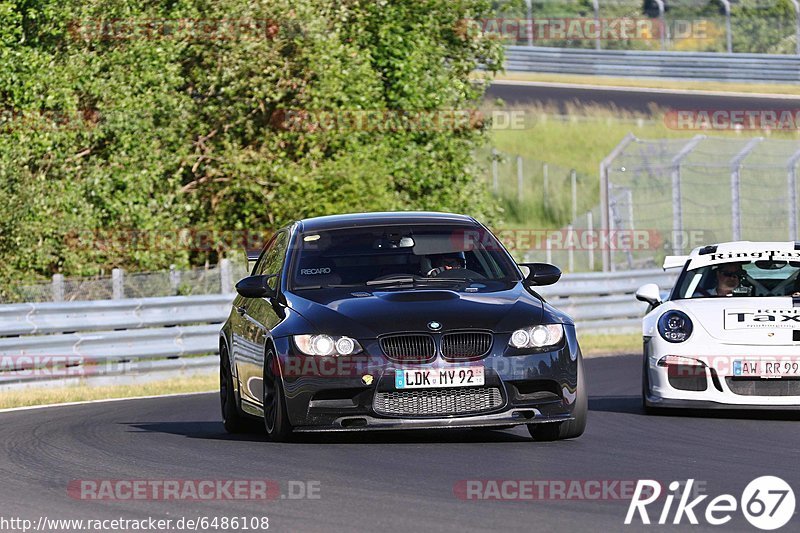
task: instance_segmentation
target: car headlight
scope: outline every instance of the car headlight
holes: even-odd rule
[[[691,319],[683,312],[676,310],[671,310],[664,313],[658,320],[658,330],[662,338],[667,341],[673,343],[678,343],[683,342],[691,336],[693,329],[693,325]]]
[[[557,345],[563,338],[564,332],[562,324],[549,324],[547,325],[539,325],[527,328],[523,328],[513,331],[508,344],[518,349],[527,348],[542,348]]]
[[[329,356],[351,355],[361,352],[362,348],[357,340],[344,336],[332,336],[324,334],[316,335],[297,335],[293,336],[295,344],[300,351],[306,355]]]

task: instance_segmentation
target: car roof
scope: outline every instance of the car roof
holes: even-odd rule
[[[767,241],[756,242],[748,241],[727,242],[694,248],[688,258],[691,262],[687,269],[693,269],[704,266],[732,262],[741,262],[757,260],[772,260],[795,261],[800,260],[800,244],[792,241],[781,241],[777,242]]]
[[[297,221],[300,232],[317,231],[365,226],[420,224],[444,224],[448,223],[475,226],[478,222],[473,218],[466,215],[447,213],[419,211],[406,211],[404,212],[376,212],[333,215],[305,219]]]

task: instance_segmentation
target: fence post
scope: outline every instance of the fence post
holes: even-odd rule
[[[577,217],[577,179],[576,170],[572,169],[570,173],[571,183],[572,207],[571,217],[571,221],[576,221]]]
[[[592,0],[592,4],[594,13],[594,17],[597,29],[601,28],[600,27],[599,12],[599,0]],[[595,49],[600,51],[601,47],[601,43],[599,34],[598,30],[598,35],[595,40]]]
[[[732,204],[731,208],[732,212],[732,240],[737,241],[741,240],[741,216],[740,193],[740,174],[742,163],[746,157],[763,139],[763,137],[755,137],[749,141],[745,147],[735,156],[731,163],[731,192]]]
[[[663,0],[654,0],[658,8],[659,14],[658,16],[660,24],[660,31],[661,49],[662,51],[666,50],[666,39],[667,27],[665,21],[665,5]]]
[[[546,263],[552,264],[552,252],[550,235],[548,234],[546,237],[545,245],[546,253]]]
[[[601,221],[600,232],[608,232],[610,229],[610,224],[609,185],[609,167],[628,145],[637,138],[631,133],[628,133],[609,155],[600,163],[600,211]],[[601,248],[602,266],[603,271],[609,271],[611,268],[611,254],[610,247]]]
[[[534,44],[534,40],[532,14],[532,0],[525,0],[526,8],[526,17],[527,15],[526,24],[527,44],[532,47]]]
[[[726,23],[726,45],[727,53],[732,53],[732,38],[731,15],[731,5],[729,0],[720,0],[723,5],[725,11]]]
[[[116,300],[124,298],[124,273],[122,269],[118,268],[114,268],[112,271],[112,299]]]
[[[52,301],[57,302],[63,302],[65,297],[64,284],[64,278],[62,274],[54,274],[52,277],[51,293],[52,297]]]
[[[797,150],[788,161],[788,189],[789,211],[789,239],[794,241],[798,240],[797,200],[797,191],[796,168],[800,159],[800,150]]]
[[[169,268],[169,279],[171,291],[172,295],[177,295],[179,289],[181,277],[181,273],[176,268],[174,264],[171,264]]]
[[[567,227],[567,237],[566,244],[567,242],[568,260],[568,269],[569,273],[574,272],[574,257],[575,237],[573,233],[573,225],[569,224]]]
[[[230,260],[226,258],[219,261],[219,269],[221,281],[221,294],[230,294],[233,290],[231,276]]]
[[[588,271],[594,271],[594,251],[596,239],[594,238],[593,229],[593,216],[591,211],[588,211],[586,215],[587,217],[587,230],[589,239],[588,254]]]
[[[795,22],[796,54],[800,55],[800,1],[796,0],[791,0],[795,11]]]
[[[498,161],[499,152],[495,149],[493,147],[491,152],[492,156],[492,168],[493,190],[494,194],[497,195],[499,191],[499,184]]]
[[[673,233],[672,237],[673,245],[673,253],[676,255],[682,255],[685,244],[684,239],[681,182],[681,163],[702,140],[706,138],[704,135],[697,135],[684,146],[672,160],[672,194],[673,216]]]
[[[549,204],[548,199],[549,181],[548,170],[548,163],[542,163],[543,183],[543,200],[546,210]]]
[[[523,161],[521,156],[517,156],[517,176],[518,202],[521,203],[523,202],[523,182],[524,178],[523,173]]]

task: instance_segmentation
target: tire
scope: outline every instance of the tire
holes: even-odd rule
[[[233,384],[233,379],[227,349],[223,348],[220,353],[220,399],[223,424],[226,431],[233,434],[245,432],[248,428],[248,421],[240,411],[237,402]]]
[[[537,441],[551,441],[575,438],[580,437],[584,432],[586,427],[588,414],[588,391],[586,391],[584,370],[582,358],[578,358],[578,369],[576,397],[576,404],[573,411],[574,419],[569,421],[554,423],[545,423],[527,424],[528,430],[532,438]]]
[[[264,363],[263,395],[264,417],[264,425],[267,437],[274,442],[285,442],[290,440],[292,435],[292,427],[288,418],[282,381],[273,371],[275,356],[271,349],[266,352]]]

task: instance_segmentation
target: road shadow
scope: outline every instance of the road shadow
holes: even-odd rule
[[[660,408],[651,413],[645,413],[640,395],[633,396],[611,396],[589,397],[589,410],[594,411],[618,413],[657,417],[661,416],[672,417],[755,420],[800,421],[800,410],[768,410],[746,409],[678,409]]]
[[[435,443],[510,443],[530,441],[527,431],[522,427],[516,430],[484,429],[485,428],[467,429],[402,430],[380,431],[294,433],[292,439],[293,443],[323,444],[364,444]],[[234,434],[226,433],[220,421],[186,422],[170,422],[124,423],[120,424],[130,427],[132,433],[145,432],[166,433],[195,439],[255,442],[269,442],[262,430],[256,423],[248,433]]]

